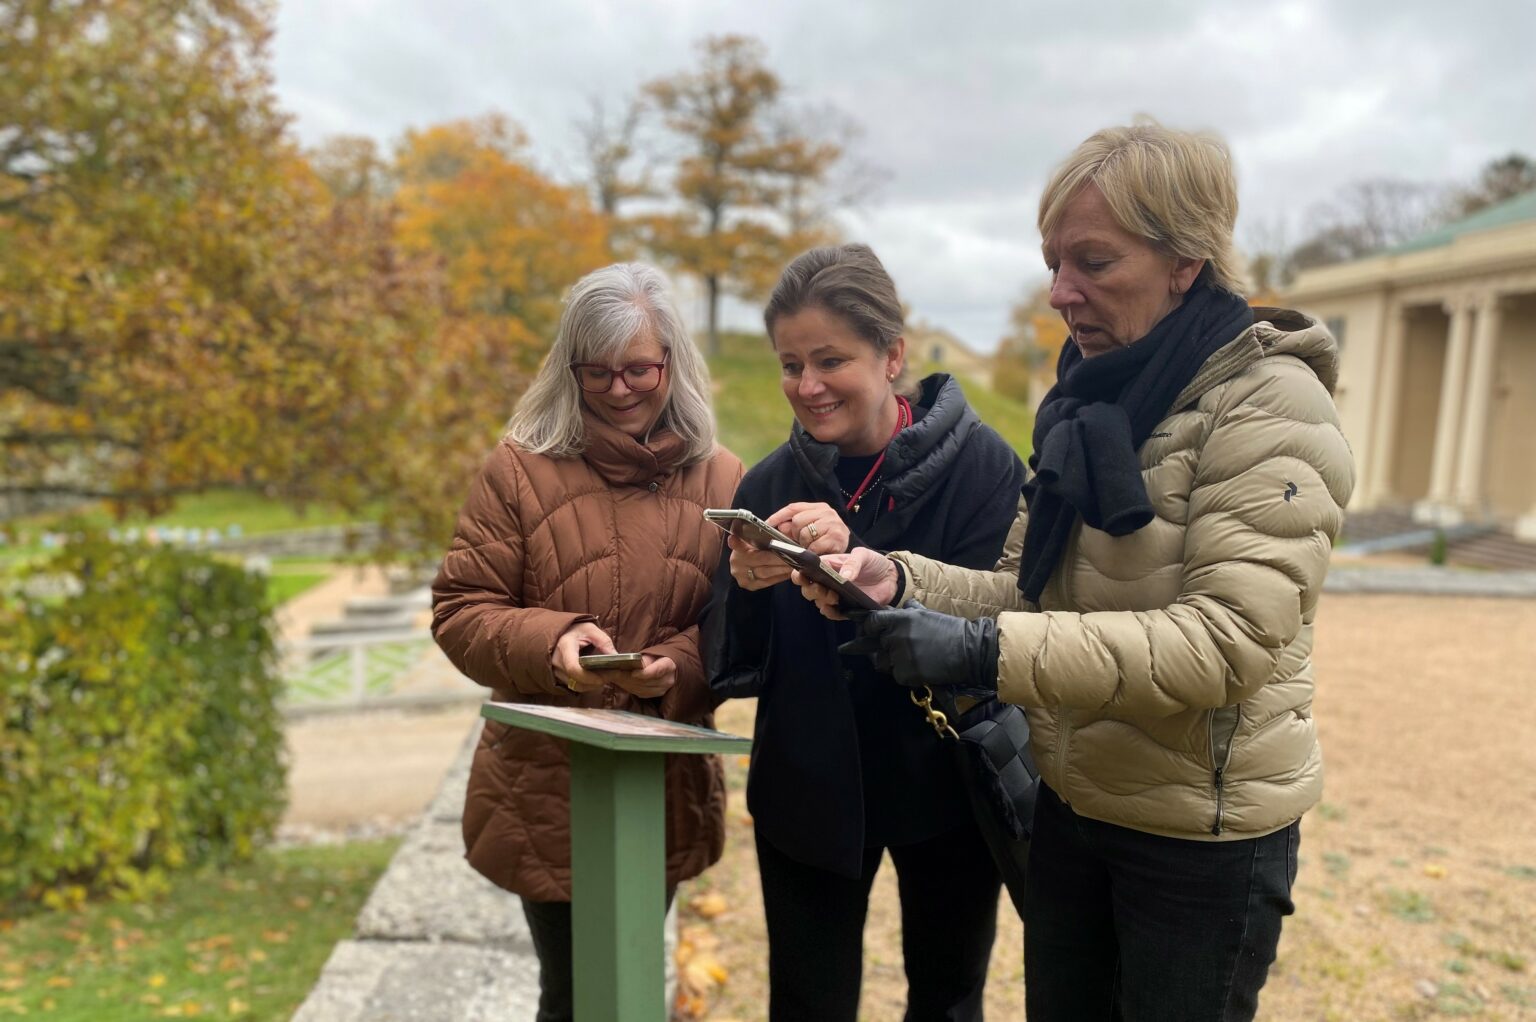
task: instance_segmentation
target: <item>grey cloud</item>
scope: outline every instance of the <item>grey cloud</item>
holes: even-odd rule
[[[592,94],[616,101],[646,80],[690,65],[694,40],[708,33],[741,32],[763,39],[772,65],[801,99],[835,104],[864,125],[863,156],[892,171],[876,202],[848,218],[849,231],[877,246],[917,314],[946,326],[977,347],[991,348],[1006,323],[1008,304],[1041,273],[1033,209],[1050,168],[1091,131],[1145,111],[1175,126],[1217,129],[1232,145],[1240,177],[1245,222],[1289,221],[1295,231],[1307,209],[1353,179],[1389,175],[1422,180],[1466,179],[1488,159],[1513,149],[1536,151],[1536,76],[1529,64],[1529,41],[1536,37],[1536,5],[1527,1],[1305,0],[1260,6],[1209,0],[1099,0],[1091,5],[984,1],[958,7],[925,0],[785,0],[777,4],[728,5],[706,0],[555,0],[511,5],[452,0],[289,0],[281,6],[275,51],[278,89],[306,142],[343,130],[393,140],[403,128],[499,109],[524,126],[541,163],[563,174],[574,169],[572,124]]]

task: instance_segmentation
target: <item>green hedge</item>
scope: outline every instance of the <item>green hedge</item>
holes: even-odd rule
[[[280,691],[264,581],[232,565],[167,547],[116,544],[94,537],[77,540],[11,586],[0,605],[0,902],[25,899],[63,906],[103,892],[136,897],[163,885],[166,870],[246,858],[271,834],[281,811],[285,786],[282,739],[276,703]]]

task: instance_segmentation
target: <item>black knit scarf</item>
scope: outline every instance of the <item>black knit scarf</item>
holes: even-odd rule
[[[1060,559],[1078,515],[1089,526],[1119,537],[1133,533],[1152,521],[1154,513],[1143,482],[1137,451],[1209,357],[1254,322],[1252,311],[1240,297],[1209,287],[1203,271],[1178,308],[1158,322],[1143,339],[1086,360],[1074,342],[1065,343],[1057,364],[1057,380],[1036,411],[1029,481],[1022,487],[1029,514],[1018,586],[1027,599],[1036,603]]]

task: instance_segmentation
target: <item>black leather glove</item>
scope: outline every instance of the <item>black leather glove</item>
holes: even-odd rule
[[[908,687],[947,686],[973,694],[996,693],[999,644],[994,617],[969,620],[929,610],[911,600],[903,608],[871,610],[859,617],[859,637],[839,647],[841,653],[870,655],[876,669],[892,675],[898,683]]]

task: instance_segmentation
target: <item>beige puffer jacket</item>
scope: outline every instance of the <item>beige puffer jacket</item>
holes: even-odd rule
[[[1322,761],[1311,714],[1313,621],[1330,554],[1354,480],[1353,461],[1330,396],[1337,377],[1337,345],[1324,328],[1295,312],[1257,308],[1255,325],[1211,356],[1140,451],[1143,476],[1157,516],[1146,528],[1120,538],[1078,524],[1037,608],[1026,605],[1016,583],[1026,518],[1022,507],[998,567],[990,573],[965,570],[906,553],[893,555],[907,567],[908,594],[932,609],[968,617],[999,617],[999,695],[1027,708],[1035,753],[1045,782],[1081,815],[1155,834],[1190,839],[1227,840],[1262,836],[1294,821],[1321,797]]]

